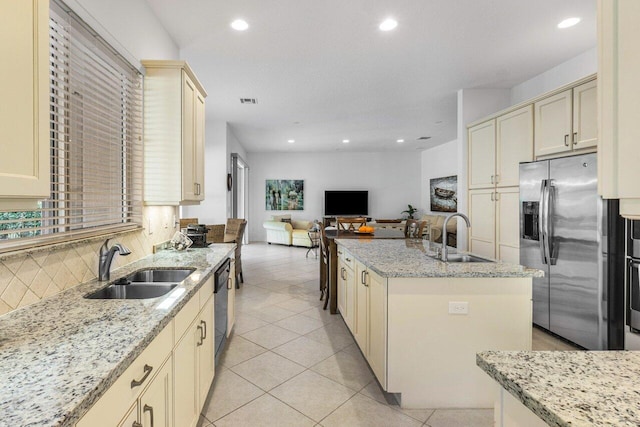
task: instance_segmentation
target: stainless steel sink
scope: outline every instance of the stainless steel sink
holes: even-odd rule
[[[196,269],[147,269],[135,272],[125,277],[119,279],[113,282],[104,288],[85,296],[85,298],[92,299],[141,299],[156,298],[165,295],[179,285],[177,284],[187,278]]]
[[[106,287],[86,296],[85,298],[92,299],[141,299],[156,298],[164,295],[176,287],[177,287],[177,284],[160,284],[138,283],[132,283],[127,285],[117,285],[113,284]]]
[[[469,254],[449,254],[446,262],[455,263],[475,263],[479,262],[484,263],[493,263],[494,261]]]

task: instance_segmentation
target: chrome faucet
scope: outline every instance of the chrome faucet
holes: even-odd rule
[[[99,281],[105,281],[110,279],[110,269],[113,259],[115,252],[119,253],[123,256],[129,255],[131,252],[128,248],[118,243],[115,244],[109,248],[108,243],[110,239],[107,239],[101,247],[99,253]]]
[[[461,213],[454,213],[446,218],[443,225],[442,238],[442,242],[441,259],[444,263],[448,261],[447,235],[447,225],[450,219],[454,217],[458,216],[464,219],[468,228],[470,228],[470,222],[469,218],[465,215]]]

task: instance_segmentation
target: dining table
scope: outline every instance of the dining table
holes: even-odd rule
[[[325,233],[328,241],[329,261],[328,269],[325,263],[323,257],[320,257],[320,287],[324,282],[328,273],[329,305],[330,314],[338,314],[337,303],[338,261],[338,248],[335,239],[360,239],[364,240],[371,239],[405,239],[404,230],[396,228],[376,228],[373,233],[362,233],[354,230],[349,231],[334,229],[325,229]]]

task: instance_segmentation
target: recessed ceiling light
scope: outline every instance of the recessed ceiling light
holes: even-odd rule
[[[399,139],[395,142],[400,143],[404,143],[405,140],[403,139]]]
[[[557,26],[558,28],[562,29],[571,27],[577,24],[581,21],[581,19],[577,17],[572,17],[564,20],[560,22]]]
[[[292,144],[296,141],[292,139],[291,139],[290,138],[287,142],[291,144]]]
[[[241,19],[237,19],[231,23],[231,26],[234,30],[239,31],[243,31],[248,30],[249,26],[247,22]]]
[[[390,31],[394,29],[398,26],[398,22],[394,19],[390,18],[386,19],[380,23],[379,28],[382,31]]]
[[[350,142],[350,140],[348,139],[344,139],[343,138],[342,143],[346,144]]]

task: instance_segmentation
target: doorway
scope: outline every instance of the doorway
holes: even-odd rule
[[[231,153],[231,171],[232,177],[231,200],[231,218],[242,218],[246,219],[249,208],[248,204],[249,184],[249,168],[246,162],[236,153]],[[249,241],[249,228],[246,227],[243,239],[243,244],[247,244]]]

